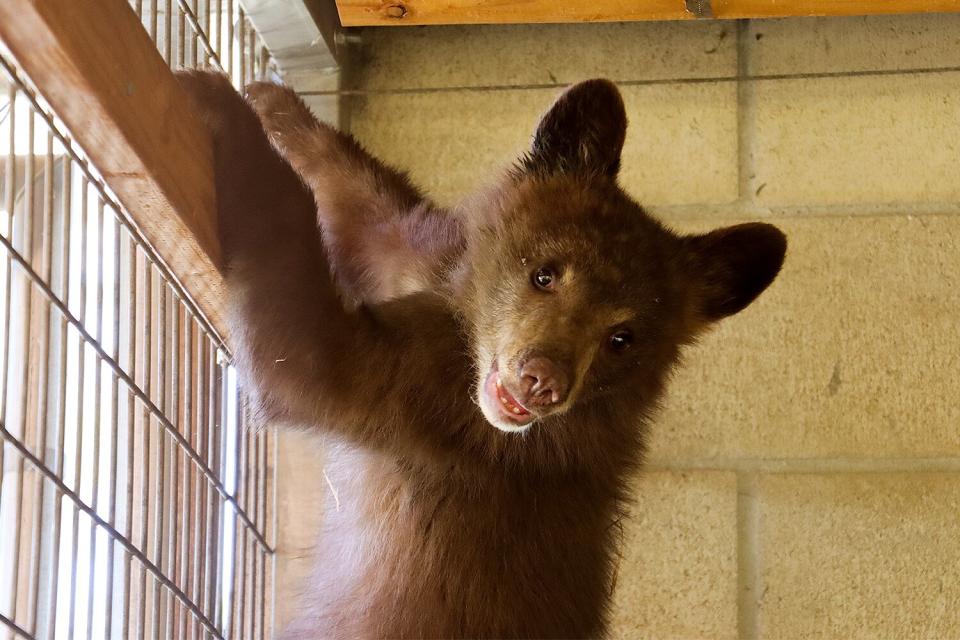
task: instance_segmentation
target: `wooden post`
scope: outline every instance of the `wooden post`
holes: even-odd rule
[[[212,150],[208,132],[193,114],[187,98],[126,0],[1,0],[0,5],[0,38],[67,127],[148,239],[220,333],[226,336],[223,313],[222,278],[217,269],[220,255],[216,229]]]

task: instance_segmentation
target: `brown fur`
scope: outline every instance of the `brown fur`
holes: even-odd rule
[[[301,615],[284,638],[590,637],[603,634],[611,589],[617,523],[626,502],[626,479],[641,461],[648,422],[681,349],[711,322],[744,308],[769,285],[779,270],[786,246],[782,233],[767,225],[744,225],[693,238],[676,235],[646,214],[615,182],[627,119],[617,89],[605,80],[581,83],[563,95],[540,123],[530,154],[486,192],[447,212],[425,199],[404,177],[367,155],[353,140],[316,121],[294,93],[269,85],[253,85],[247,95],[257,114],[217,75],[189,74],[181,78],[214,136],[218,206],[238,365],[259,406],[270,419],[325,431],[335,442],[327,472],[340,500],[339,512],[331,502],[318,546],[317,575],[300,603]],[[485,384],[498,379],[530,412],[527,425],[499,412]],[[531,274],[548,265],[554,276],[548,291],[532,286]],[[630,330],[634,341],[622,354],[612,350],[610,334]],[[264,129],[293,169],[272,148]]]

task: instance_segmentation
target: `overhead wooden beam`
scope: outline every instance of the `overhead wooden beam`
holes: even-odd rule
[[[216,229],[212,147],[208,132],[193,114],[187,98],[126,0],[0,0],[0,37],[67,127],[164,261],[170,266],[216,329],[226,336],[223,309],[223,282],[217,267],[220,255]]]
[[[729,19],[804,16],[845,16],[922,13],[947,13],[960,11],[960,0],[711,0],[715,17]]]
[[[389,26],[457,24],[592,22],[683,19],[693,17],[685,8],[684,0],[495,0],[337,0],[337,5],[343,26]]]
[[[385,26],[463,24],[597,22],[692,19],[705,17],[728,18],[771,17],[809,15],[855,15],[960,11],[960,0],[588,0],[336,0],[343,26]]]

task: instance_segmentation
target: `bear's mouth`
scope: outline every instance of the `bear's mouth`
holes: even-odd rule
[[[489,408],[494,410],[500,422],[505,420],[508,425],[493,424],[503,430],[510,431],[523,430],[536,418],[509,390],[502,380],[496,363],[494,363],[483,384],[483,392]]]

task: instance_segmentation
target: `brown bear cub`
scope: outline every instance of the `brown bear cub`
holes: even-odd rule
[[[285,633],[290,638],[594,637],[605,633],[614,567],[616,522],[625,510],[627,478],[641,463],[648,423],[681,350],[711,323],[745,308],[774,280],[784,259],[786,238],[769,224],[745,224],[702,235],[677,235],[644,212],[616,183],[627,118],[616,86],[600,79],[576,85],[563,94],[540,122],[529,153],[488,190],[450,211],[435,206],[398,173],[366,154],[355,141],[316,121],[294,93],[272,85],[252,85],[245,102],[221,76],[193,73],[180,77],[213,135],[220,230],[236,358],[251,398],[270,421],[325,431],[334,445],[326,470],[340,501],[330,505],[317,546],[317,572],[300,604],[302,615]]]

